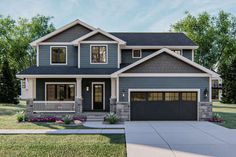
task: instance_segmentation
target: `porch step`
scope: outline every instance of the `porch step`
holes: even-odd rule
[[[105,112],[87,112],[83,113],[87,116],[87,121],[103,121],[105,116],[106,116],[107,113]]]

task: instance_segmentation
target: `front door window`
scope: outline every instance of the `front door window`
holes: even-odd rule
[[[96,110],[103,110],[104,97],[103,92],[104,85],[102,84],[93,84],[93,109]]]

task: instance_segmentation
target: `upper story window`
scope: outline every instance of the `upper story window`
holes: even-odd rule
[[[49,64],[63,65],[67,64],[67,47],[65,46],[53,46],[51,47],[50,56],[50,61],[51,63]]]
[[[174,52],[179,55],[183,55],[182,50],[171,50]]]
[[[140,50],[133,50],[132,53],[132,58],[142,58],[142,51]]]
[[[107,47],[107,45],[91,45],[90,50],[90,63],[93,64],[107,64],[108,60]]]

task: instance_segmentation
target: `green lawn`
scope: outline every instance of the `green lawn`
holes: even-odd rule
[[[30,122],[18,123],[16,120],[16,114],[17,112],[25,109],[26,105],[24,101],[21,101],[19,105],[9,104],[0,104],[0,129],[84,129],[88,127],[80,126],[72,126],[60,125],[53,123],[28,123]]]
[[[49,156],[56,157],[126,157],[125,139],[124,135],[0,135],[0,157],[11,157],[15,156],[20,157],[45,157]]]
[[[219,124],[221,125],[228,128],[235,129],[236,129],[236,104],[225,104],[218,102],[214,102],[213,105],[213,113],[218,113],[222,116],[225,121],[226,122]]]

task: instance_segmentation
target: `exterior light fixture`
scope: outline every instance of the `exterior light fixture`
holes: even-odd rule
[[[86,89],[87,92],[89,92],[89,86],[87,86]]]
[[[123,89],[122,93],[122,97],[125,97],[125,91]]]
[[[204,96],[207,97],[208,97],[208,89],[206,87],[204,91]]]

